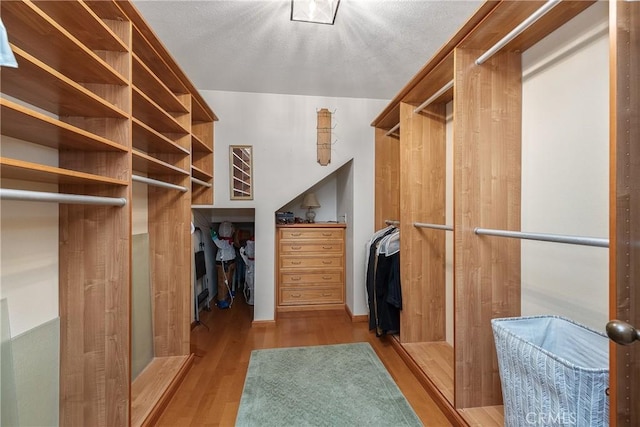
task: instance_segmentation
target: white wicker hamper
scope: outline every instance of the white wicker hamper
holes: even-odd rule
[[[609,382],[609,344],[606,336],[568,319],[557,316],[531,316],[493,319],[491,323],[494,335],[503,394],[505,427],[541,426],[548,427],[557,426],[600,427],[609,426],[609,402],[606,393]]]

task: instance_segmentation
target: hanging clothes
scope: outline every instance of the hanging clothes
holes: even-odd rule
[[[245,299],[249,305],[254,305],[254,296],[255,264],[255,242],[253,237],[248,239],[245,246],[241,247],[240,254],[246,266],[245,274],[244,291]]]
[[[370,242],[367,266],[367,298],[369,305],[369,330],[375,329],[377,336],[399,333],[400,329],[400,311],[402,307],[402,301],[400,279],[400,267],[399,230],[394,227],[389,227],[381,233],[376,233]]]
[[[220,224],[217,234],[213,229],[210,230],[212,239],[218,250],[216,254],[217,284],[217,306],[220,308],[230,308],[233,302],[234,296],[231,287],[235,271],[236,253],[233,236],[235,231],[233,226],[230,222],[226,221]]]
[[[365,281],[365,295],[370,313],[369,318],[369,329],[371,330],[375,328],[375,316],[372,316],[374,304],[374,292],[373,292],[375,281],[375,270],[377,258],[376,255],[379,242],[385,236],[395,231],[397,227],[389,226],[376,232],[366,244]]]

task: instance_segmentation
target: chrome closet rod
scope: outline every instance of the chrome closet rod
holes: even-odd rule
[[[453,226],[436,224],[414,222],[413,226],[420,228],[426,228],[442,230],[449,231],[453,231]]]
[[[452,80],[446,84],[429,98],[417,107],[414,109],[414,113],[417,113],[421,111],[429,105],[439,97],[447,91],[452,88],[454,84],[454,80]]]
[[[212,184],[201,180],[194,177],[191,177],[191,182],[196,183],[202,186],[208,187],[208,188],[212,187]]]
[[[395,132],[400,126],[400,123],[398,123],[388,131],[385,135],[386,136],[388,136]]]
[[[9,200],[31,201],[52,202],[57,203],[113,206],[121,207],[126,205],[127,201],[125,198],[120,198],[97,196],[58,193],[37,191],[6,189],[0,189],[0,199]]]
[[[388,225],[399,225],[400,223],[400,221],[396,220],[385,220],[384,222]]]
[[[609,248],[609,240],[604,238],[588,237],[542,233],[521,232],[479,228],[475,228],[474,233],[478,235],[485,235],[533,240],[570,244]]]
[[[559,3],[562,0],[549,0],[542,6],[494,45],[479,57],[475,61],[476,65],[480,65],[486,61],[503,47],[518,36],[521,33],[543,16]]]
[[[138,182],[143,183],[154,186],[159,187],[178,190],[182,192],[187,192],[188,190],[186,187],[158,180],[153,179],[146,177],[136,175],[132,175],[132,180]]]

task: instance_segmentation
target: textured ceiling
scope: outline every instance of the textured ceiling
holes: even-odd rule
[[[290,0],[255,1],[251,0],[134,0],[135,5],[198,89],[324,96],[387,99],[392,99],[432,56],[480,6],[481,1],[373,0],[341,0],[334,26],[290,21]]]

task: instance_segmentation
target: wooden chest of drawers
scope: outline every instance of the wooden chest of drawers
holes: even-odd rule
[[[276,258],[277,284],[277,311],[287,311],[324,309],[344,307],[345,277],[345,236],[344,229],[346,224],[321,224],[306,224],[284,225],[277,227],[277,254]]]

